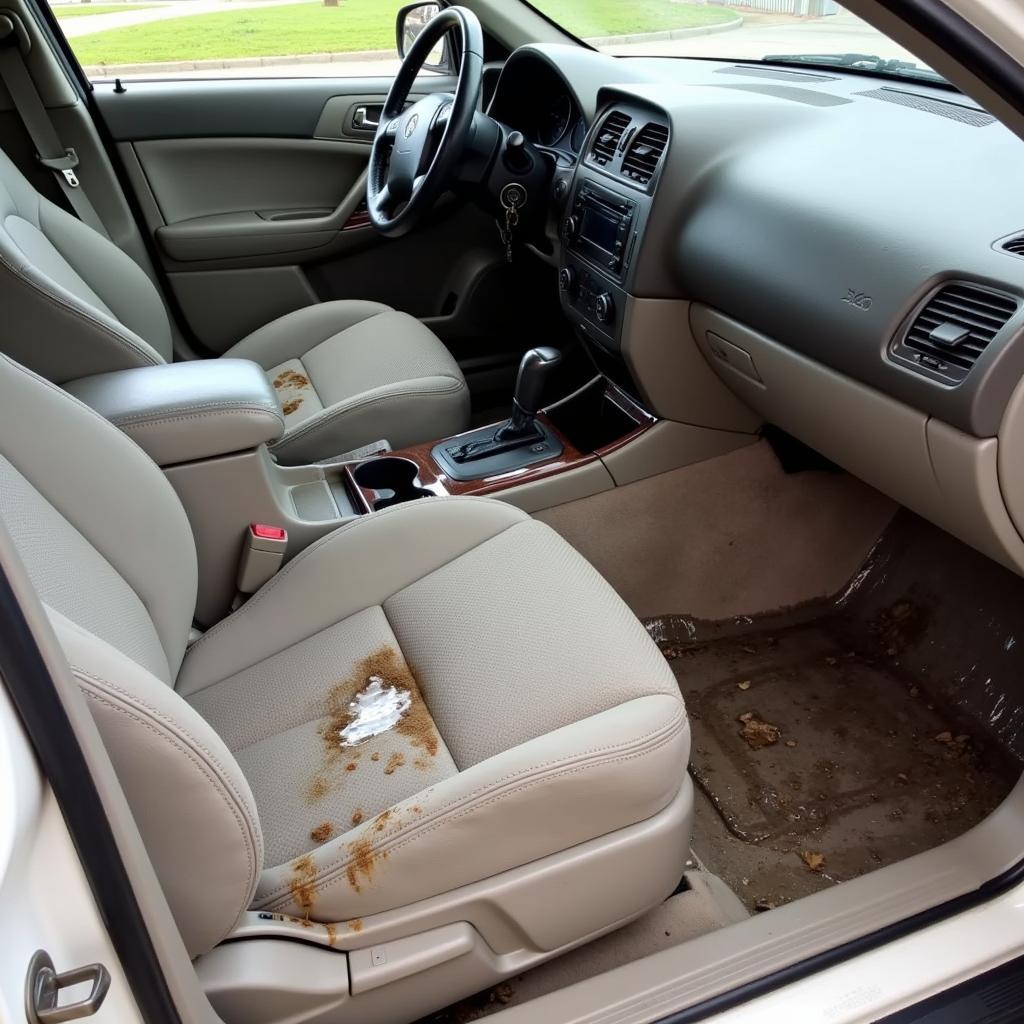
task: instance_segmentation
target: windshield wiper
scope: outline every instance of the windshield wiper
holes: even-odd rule
[[[912,62],[895,59],[887,59],[879,56],[854,53],[843,54],[785,54],[767,55],[762,59],[767,62],[785,64],[798,64],[848,68],[880,74],[926,81],[948,86],[951,84],[943,76],[932,70]]]

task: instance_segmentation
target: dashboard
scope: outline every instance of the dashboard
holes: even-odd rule
[[[566,315],[603,366],[616,366],[655,414],[701,426],[722,427],[666,399],[666,366],[692,366],[679,352],[695,348],[727,390],[758,414],[1019,572],[1024,572],[1024,470],[1013,461],[1024,456],[1024,156],[1024,143],[967,97],[939,86],[840,71],[674,58],[616,58],[580,47],[535,45],[518,49],[505,64],[491,104],[491,116],[519,130],[554,159],[551,233]],[[676,310],[675,339],[655,344],[637,335],[643,312],[655,308]],[[676,387],[685,395],[689,384],[681,370]]]

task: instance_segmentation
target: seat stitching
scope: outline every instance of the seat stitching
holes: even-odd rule
[[[390,838],[399,842],[387,841],[374,848],[374,852],[392,853],[449,823],[543,782],[552,774],[551,769],[561,775],[575,774],[588,768],[610,764],[643,756],[661,748],[682,732],[687,723],[684,707],[680,698],[680,708],[671,721],[635,739],[624,743],[607,745],[576,753],[568,758],[556,759],[522,769],[487,783],[467,795],[455,798],[437,809],[431,816],[404,834],[400,831]],[[318,891],[324,891],[342,878],[342,872],[354,861],[350,858],[325,865],[318,871],[314,885]],[[287,904],[277,903],[289,891],[286,886],[280,886],[260,898],[260,906],[273,904],[278,907]],[[508,783],[513,783],[527,775],[527,781],[500,792],[495,792]],[[450,808],[459,808],[455,814],[445,814]],[[600,756],[608,753],[620,755],[611,758]],[[558,770],[573,764],[566,772]],[[475,800],[482,795],[487,798],[482,801]]]
[[[468,389],[464,381],[444,375],[437,375],[453,381],[455,385],[435,388],[411,388],[398,391],[391,391],[356,401],[338,403],[327,406],[304,423],[288,433],[282,441],[275,446],[275,450],[282,448],[291,442],[299,439],[333,422],[346,414],[359,411],[367,407],[387,402],[393,399],[413,397],[427,397],[453,394]],[[417,378],[425,381],[431,378]]]
[[[382,517],[408,511],[412,506],[404,503],[372,513],[372,519],[360,517],[335,529],[302,551],[293,559],[238,610],[213,626],[189,648],[189,655],[200,647],[212,636],[216,635],[230,623],[237,622],[241,616],[258,604],[283,581],[295,567],[306,560],[316,551],[327,546],[341,535],[368,522],[376,522]],[[496,538],[509,529],[532,521],[524,514],[523,518],[509,524],[501,530],[468,549],[461,551],[450,560],[424,574],[420,579],[435,572],[478,547]],[[431,499],[434,504],[453,501],[482,503],[492,507],[496,499],[480,497],[447,495],[435,496]],[[324,630],[320,629],[307,635],[304,639],[314,636]],[[403,584],[402,589],[418,581],[414,580]],[[258,661],[245,667],[253,667]],[[388,600],[393,594],[383,599]],[[245,669],[238,669],[235,674]]]
[[[124,349],[147,360],[150,365],[165,365],[164,361],[155,350],[148,352],[129,338],[118,334],[100,320],[39,285],[8,260],[1,252],[0,262],[13,274],[37,293],[45,301],[87,322],[105,334]]]
[[[183,753],[207,779],[224,800],[236,822],[242,837],[248,868],[249,879],[244,881],[243,897],[237,902],[243,910],[251,903],[254,878],[258,881],[256,867],[260,857],[254,839],[238,809],[237,805],[226,796],[223,786],[218,785],[220,779],[207,771],[201,759],[197,758],[184,746],[149,722],[123,705],[118,703],[91,689],[86,685],[83,691],[86,697],[132,719],[164,740]]]
[[[280,415],[266,408],[236,406],[229,409],[214,409],[178,415],[168,415],[145,418],[141,417],[110,421],[123,430],[130,430],[193,420],[205,419],[227,415],[233,417],[239,413],[246,414],[260,418],[268,418],[280,427],[284,427],[284,421]]]
[[[257,402],[242,400],[233,401],[228,400],[176,405],[163,409],[150,409],[143,412],[131,413],[111,417],[111,422],[118,424],[144,421],[154,417],[174,416],[186,413],[249,411],[271,415],[283,420],[279,411],[267,403],[261,404]]]
[[[107,679],[72,663],[71,668],[80,679],[88,679],[98,686],[105,687],[122,695],[125,700],[145,710],[160,721],[168,731],[179,735],[205,756],[209,763],[220,771],[224,786],[229,790],[252,821],[259,821],[258,811],[241,792],[237,789],[221,761],[203,742],[180,723],[176,722],[142,698]]]

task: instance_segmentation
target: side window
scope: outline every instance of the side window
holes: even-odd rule
[[[399,66],[395,37],[395,20],[401,0],[158,0],[76,0],[72,2],[51,2],[51,8],[89,79],[195,77],[391,76]]]

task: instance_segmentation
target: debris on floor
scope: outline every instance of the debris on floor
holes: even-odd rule
[[[918,606],[905,602],[874,618],[870,636],[841,615],[784,629],[772,623],[772,645],[756,632],[694,644],[672,663],[690,712],[693,742],[689,767],[699,790],[693,844],[700,857],[740,895],[748,909],[760,912],[939,845],[969,829],[994,809],[1010,789],[1018,774],[966,729],[952,708],[911,695],[931,690],[931,681],[918,672],[911,681],[900,662],[911,634],[927,617]],[[889,657],[889,648],[899,648],[901,659]]]
[[[740,734],[751,749],[757,750],[777,743],[781,734],[778,727],[761,719],[753,712],[746,712],[737,716],[737,720],[742,723]]]
[[[826,858],[823,854],[805,850],[800,853],[800,857],[810,871],[819,872],[824,871],[825,862]]]

